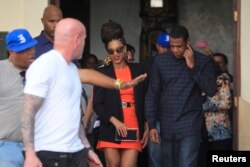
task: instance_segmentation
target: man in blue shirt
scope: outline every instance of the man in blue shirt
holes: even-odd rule
[[[56,6],[52,5],[50,5],[44,9],[43,16],[41,19],[44,29],[39,36],[35,37],[35,38],[38,42],[38,43],[35,48],[36,48],[36,58],[37,58],[44,53],[51,50],[53,48],[54,38],[54,33],[56,25],[63,17],[63,15],[61,9]]]
[[[216,91],[216,85],[215,76],[212,59],[192,49],[189,44],[189,34],[187,29],[182,26],[175,26],[170,33],[170,43],[171,51],[156,57],[155,61],[152,67],[148,92],[147,92],[145,105],[146,111],[146,117],[148,121],[150,129],[150,140],[158,144],[159,140],[158,132],[156,126],[158,107],[160,110],[161,138],[162,166],[173,167],[193,167],[197,166],[197,158],[199,149],[200,137],[200,131],[202,118],[201,109],[201,93],[204,92],[209,96],[213,96]]]

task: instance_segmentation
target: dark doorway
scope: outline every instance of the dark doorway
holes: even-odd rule
[[[85,47],[83,55],[83,57],[80,61],[81,65],[83,62],[89,54],[90,52],[90,0],[69,0],[71,1],[65,0],[60,0],[60,7],[62,10],[64,18],[70,17],[75,18],[81,21],[85,26],[87,31],[87,35]]]

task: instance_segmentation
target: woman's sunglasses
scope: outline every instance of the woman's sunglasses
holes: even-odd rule
[[[116,49],[112,50],[113,49],[107,49],[107,51],[109,55],[113,55],[115,52],[119,54],[123,52],[124,46],[123,46],[121,47],[120,47]]]

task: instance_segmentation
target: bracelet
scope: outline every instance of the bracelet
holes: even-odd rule
[[[125,82],[121,81],[123,80],[117,79],[114,84],[115,88],[118,90],[122,89],[121,88],[121,85]]]

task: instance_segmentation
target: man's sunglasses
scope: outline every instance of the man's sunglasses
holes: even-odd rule
[[[24,86],[26,82],[26,80],[25,75],[26,71],[22,71],[20,72],[20,76],[21,76],[23,80],[22,79]]]

